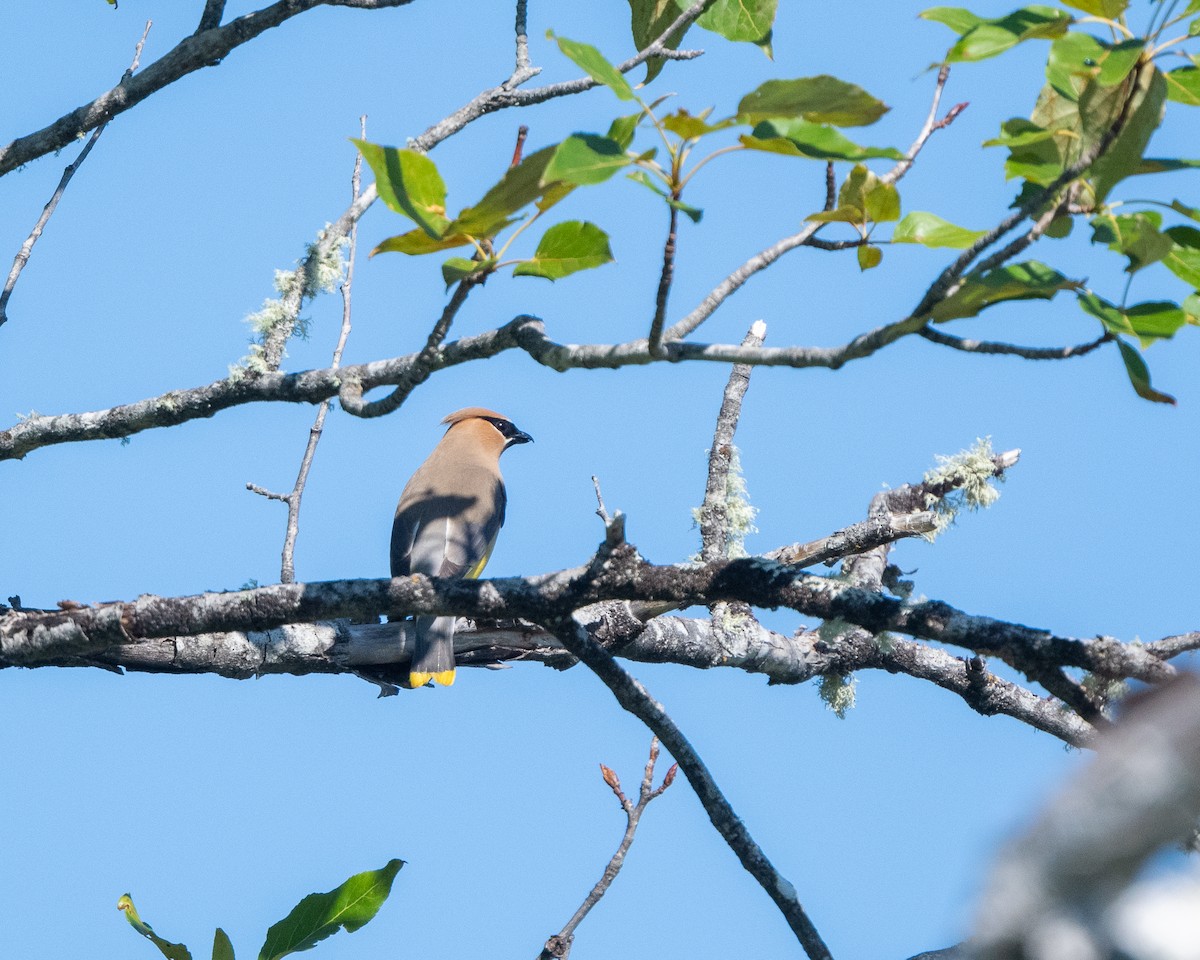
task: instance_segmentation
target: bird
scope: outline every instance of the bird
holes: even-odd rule
[[[532,442],[533,438],[503,415],[481,407],[468,407],[447,415],[441,422],[449,425],[445,434],[403,489],[395,512],[390,545],[390,566],[392,578],[419,573],[434,577],[478,578],[487,563],[504,520],[507,497],[499,465],[500,455],[511,446]],[[455,681],[455,664],[453,644],[455,616],[415,616],[414,648],[409,675],[409,687],[424,687],[430,680],[447,687]]]

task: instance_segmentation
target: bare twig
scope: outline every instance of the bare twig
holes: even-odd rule
[[[832,960],[828,949],[799,901],[794,887],[777,871],[731,806],[701,758],[660,703],[653,699],[644,686],[625,671],[608,652],[593,641],[583,627],[573,619],[565,618],[553,629],[567,648],[593,671],[608,687],[622,707],[643,721],[673,756],[695,791],[715,827],[746,869],[774,902],[811,960]]]
[[[523,149],[528,133],[528,126],[523,124],[519,126],[516,141],[510,165],[514,167],[520,164],[522,157]]]
[[[28,262],[32,251],[75,173],[85,160],[107,125],[106,120],[94,130],[75,160],[65,168],[57,188],[47,203],[29,235],[18,252],[0,295],[0,327],[7,321],[6,307],[18,279]],[[136,46],[133,58],[130,65],[123,74],[120,83],[124,84],[139,67],[140,59],[152,22],[147,20],[143,33]]]
[[[514,70],[518,73],[531,71],[532,67],[529,54],[527,22],[527,0],[516,0],[515,25],[515,39],[516,49]]]
[[[0,148],[0,177],[35,159],[65,147],[78,137],[128,109],[179,79],[225,57],[230,51],[294,17],[320,6],[339,6],[361,9],[380,9],[407,5],[414,0],[279,0],[269,6],[236,19],[222,26],[186,37],[173,49],[126,82],[120,84],[40,130],[19,138]]]
[[[294,552],[298,534],[299,514],[304,491],[331,402],[328,398],[320,403],[308,439],[296,480],[291,493],[284,495],[274,494],[247,482],[247,489],[271,499],[281,500],[286,503],[288,510],[285,538],[281,558],[281,583],[292,583],[295,579]],[[353,224],[350,232],[346,274],[341,287],[343,312],[339,338],[333,352],[330,369],[338,370],[351,329],[351,306],[357,243],[357,224]],[[351,180],[352,201],[359,196],[361,185],[361,153],[355,159]],[[360,117],[360,129],[362,138],[365,134],[366,115]]]
[[[662,336],[668,300],[673,279],[677,245],[678,223],[678,208],[672,203],[669,207],[669,228],[663,251],[661,272],[655,300],[655,311],[651,324],[648,339],[648,351],[653,356],[662,356]]]
[[[1170,636],[1150,643],[1145,646],[1155,654],[1164,658],[1171,658],[1183,653],[1200,649],[1200,630],[1183,634]]]
[[[927,510],[915,513],[889,514],[872,517],[814,541],[795,544],[768,552],[763,556],[784,564],[805,567],[823,563],[832,563],[853,554],[861,553],[903,538],[927,535],[936,529],[935,515]]]
[[[204,8],[196,32],[200,33],[220,26],[227,0],[206,0]]]
[[[931,342],[965,352],[996,355],[1008,355],[1034,360],[1060,360],[1083,356],[1093,351],[1113,339],[1113,335],[1107,332],[1095,339],[1088,342],[1065,347],[1030,347],[998,342],[984,341],[962,338],[947,334],[930,326],[926,326],[917,331],[918,335]]]
[[[603,498],[598,477],[594,475],[591,478],[594,486],[598,507],[596,513],[607,529],[610,524],[611,518],[606,508]]]
[[[937,115],[945,86],[949,76],[950,64],[943,64],[938,73],[931,105],[925,122],[903,159],[879,179],[886,183],[896,183],[913,165],[922,148],[935,131],[946,128],[968,104],[961,103],[952,108],[943,119],[938,120]]]
[[[569,956],[576,928],[606,893],[621,869],[626,855],[632,843],[642,815],[650,802],[659,796],[673,783],[678,765],[673,764],[657,789],[652,786],[655,765],[659,754],[658,741],[656,736],[651,743],[649,758],[646,765],[636,805],[627,798],[621,788],[620,780],[612,769],[601,764],[602,777],[617,798],[627,819],[626,829],[619,845],[600,878],[575,913],[558,933],[550,937],[537,960],[564,960]]]

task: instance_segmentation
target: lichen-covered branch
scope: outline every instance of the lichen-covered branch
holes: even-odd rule
[[[937,600],[908,602],[807,573],[758,557],[680,565],[649,565],[629,544],[618,544],[585,566],[538,576],[471,581],[415,576],[390,580],[351,580],[273,585],[254,589],[180,597],[143,596],[136,600],[48,611],[8,610],[0,616],[0,659],[10,665],[31,665],[97,653],[136,640],[236,630],[266,630],[297,622],[421,614],[466,616],[475,619],[521,619],[546,625],[594,604],[614,600],[695,605],[740,601],[759,608],[788,608],[810,617],[856,625],[874,634],[888,632],[948,644],[1000,659],[1033,675],[1050,668],[1077,667],[1109,677],[1160,681],[1175,673],[1169,664],[1145,647],[1102,637],[1089,640],[1064,636],[991,617],[972,615]]]

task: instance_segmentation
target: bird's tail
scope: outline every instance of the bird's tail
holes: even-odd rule
[[[410,686],[414,688],[423,686],[431,680],[438,684],[448,686],[454,683],[455,675],[455,665],[453,641],[455,617],[417,617],[415,621],[414,639],[414,650],[409,677]]]

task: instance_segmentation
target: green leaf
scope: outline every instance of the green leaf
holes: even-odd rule
[[[1166,99],[1167,86],[1162,72],[1155,68],[1141,71],[1132,97],[1128,120],[1112,145],[1093,165],[1089,173],[1097,204],[1102,203],[1115,185],[1138,170],[1151,137],[1161,123]],[[1107,127],[1088,129],[1085,123],[1085,136],[1089,138],[1099,137]],[[1080,110],[1086,118],[1090,112],[1086,90],[1080,101]]]
[[[878,266],[881,262],[883,257],[882,250],[877,246],[867,244],[857,247],[857,258],[860,271],[865,271]]]
[[[1128,5],[1129,0],[1062,0],[1064,5],[1081,10],[1091,15],[1114,19],[1124,12]]]
[[[470,244],[470,237],[461,234],[451,233],[444,237],[432,238],[423,230],[418,228],[407,233],[385,239],[371,251],[370,256],[386,252],[397,252],[409,255],[422,255],[446,250]]]
[[[1123,254],[1129,261],[1124,271],[1131,274],[1164,258],[1170,251],[1173,244],[1170,238],[1159,232],[1162,224],[1162,214],[1152,211],[1116,216],[1109,214],[1100,215],[1092,219],[1093,236],[1092,243],[1106,243],[1110,250]]]
[[[878,223],[899,221],[901,207],[899,193],[891,183],[877,182],[865,194],[865,212],[870,220]]]
[[[381,869],[356,874],[331,892],[311,894],[300,901],[287,917],[270,927],[258,960],[277,960],[292,953],[309,949],[342,928],[351,933],[362,927],[374,917],[389,895],[393,881],[404,862],[395,858]]]
[[[985,21],[982,18],[963,8],[945,7],[936,7],[924,11],[919,14],[920,18],[944,24],[960,36]]]
[[[492,272],[497,262],[493,257],[481,261],[458,257],[453,257],[446,260],[442,265],[441,271],[447,289],[460,281]]]
[[[235,960],[235,956],[232,944],[227,935],[219,926],[215,931],[212,955],[212,960]]]
[[[852,206],[839,206],[833,210],[827,211],[820,211],[809,215],[804,219],[809,222],[844,222],[858,224],[866,224],[866,215],[862,209]]]
[[[582,270],[600,266],[613,260],[607,234],[595,224],[583,221],[569,221],[552,226],[543,236],[532,259],[518,265],[514,270],[514,276],[533,276],[546,278],[552,281]]]
[[[967,249],[987,231],[974,231],[955,225],[929,212],[915,211],[906,215],[897,225],[891,238],[893,243],[917,243],[932,248]]]
[[[706,115],[694,116],[684,109],[679,110],[663,119],[662,123],[665,128],[685,140],[697,139],[707,134],[725,129],[735,124],[732,119],[727,119],[714,124],[707,123]]]
[[[551,145],[526,156],[518,165],[510,167],[496,184],[488,190],[478,203],[463,210],[447,228],[447,235],[458,234],[487,238],[494,237],[500,230],[514,222],[513,215],[525,207],[543,198],[552,184],[544,182],[546,171],[557,149]]]
[[[1165,235],[1172,243],[1171,249],[1164,258],[1164,265],[1179,278],[1194,288],[1200,289],[1200,230],[1186,225],[1172,227],[1165,231]]]
[[[629,0],[633,40],[636,48],[641,51],[661,35],[684,11],[674,0]],[[652,57],[647,62],[647,74],[644,82],[649,83],[660,73],[665,63],[663,57]],[[685,27],[672,33],[664,44],[670,49],[677,49],[688,28]]]
[[[668,205],[682,213],[697,224],[701,222],[703,215],[703,209],[681,202],[683,201],[668,198],[667,201]]]
[[[841,160],[860,161],[872,158],[901,160],[905,155],[895,148],[862,147],[852,142],[834,127],[801,120],[773,119],[759,122],[750,133],[739,138],[741,143],[750,149],[822,160]]]
[[[1112,86],[1122,82],[1136,65],[1144,49],[1144,40],[1130,40],[1115,45],[1106,43],[1088,34],[1069,32],[1052,43],[1046,69],[1047,80],[1059,93],[1076,100],[1088,82],[1093,80],[1103,86]]]
[[[1073,18],[1060,9],[1038,5],[1031,5],[999,18],[989,20],[981,19],[978,23],[966,30],[948,52],[946,58],[948,62],[978,61],[998,55],[1024,41],[1032,39],[1051,39],[1065,33]]]
[[[423,154],[412,150],[381,146],[357,139],[352,139],[374,172],[379,195],[388,207],[407,216],[432,237],[441,237],[448,223],[445,213],[446,187],[433,161]]]
[[[1132,386],[1137,394],[1147,400],[1175,405],[1175,398],[1152,388],[1148,368],[1140,353],[1133,347],[1122,339],[1118,337],[1116,341]]]
[[[563,181],[572,184],[583,185],[600,183],[610,178],[620,169],[631,164],[631,159],[616,141],[591,134],[574,134],[558,145],[543,175],[543,182]]]
[[[552,31],[547,31],[547,38],[555,40],[560,50],[595,81],[608,87],[623,101],[634,100],[634,94],[627,80],[600,52],[597,48],[588,44],[563,37],[556,37]]]
[[[1051,300],[1060,290],[1075,290],[1081,285],[1038,261],[1029,261],[994,269],[982,274],[975,272],[967,275],[958,291],[935,306],[930,312],[931,319],[938,322],[977,316],[982,310],[1001,302],[1035,299]]]
[[[1171,202],[1170,207],[1177,212],[1180,213],[1196,222],[1200,222],[1200,208],[1191,207],[1176,199]]]
[[[815,123],[827,123],[842,127],[867,125],[873,123],[889,110],[887,106],[858,86],[827,75],[789,80],[769,80],[744,97],[739,104],[736,118],[739,122],[751,124],[776,118],[803,119]]]
[[[126,893],[119,898],[117,906],[124,914],[130,925],[140,934],[152,942],[167,960],[192,960],[191,955],[185,945],[168,941],[160,937],[155,933],[150,925],[141,919],[131,898],[130,894]]]
[[[1170,71],[1164,75],[1167,85],[1167,96],[1169,100],[1192,106],[1200,106],[1200,68],[1193,66],[1187,66]]]
[[[778,0],[718,0],[696,20],[699,26],[716,33],[731,41],[740,42],[750,42],[762,48],[770,56],[770,45]]]
[[[607,135],[607,139],[613,140],[624,150],[628,150],[633,141],[638,126],[645,113],[640,112],[615,118],[610,125]]]
[[[1200,168],[1200,159],[1172,158],[1154,158],[1146,157],[1141,160],[1134,172],[1136,174],[1150,174]]]
[[[1186,298],[1181,305],[1187,317],[1187,323],[1200,326],[1200,293],[1193,293]]]
[[[1083,311],[1099,320],[1107,331],[1115,335],[1132,335],[1137,337],[1144,348],[1156,340],[1170,338],[1187,322],[1185,311],[1176,303],[1169,301],[1153,301],[1140,303],[1126,308],[1121,308],[1090,292],[1079,295],[1078,300]]]

